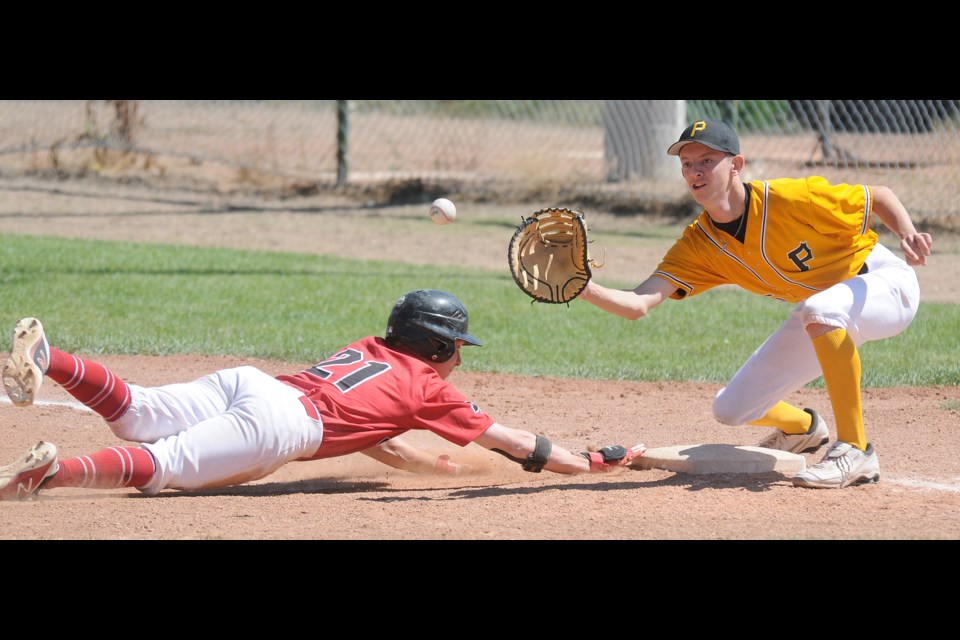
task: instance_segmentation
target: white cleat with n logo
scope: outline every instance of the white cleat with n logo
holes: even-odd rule
[[[0,500],[9,501],[25,500],[35,495],[49,477],[53,476],[59,469],[57,448],[54,444],[41,441],[33,447],[23,456],[14,462],[0,468]]]

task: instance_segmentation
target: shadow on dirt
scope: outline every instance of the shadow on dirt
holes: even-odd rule
[[[358,481],[334,479],[320,479],[245,485],[189,491],[172,491],[161,493],[156,496],[136,495],[131,497],[158,498],[227,496],[260,497],[280,495],[374,493],[389,494],[378,497],[360,497],[361,500],[388,502],[412,500],[456,500],[498,497],[508,495],[535,495],[549,490],[606,492],[665,487],[674,487],[690,491],[730,489],[764,492],[778,486],[790,485],[789,479],[778,473],[726,474],[699,475],[678,473],[669,477],[646,481],[641,480],[595,483],[562,483],[533,486],[520,486],[512,482],[507,485],[460,487],[396,487],[384,481]],[[438,493],[446,495],[423,495]]]
[[[227,496],[256,497],[302,494],[342,494],[387,491],[390,483],[378,481],[347,481],[335,479],[315,479],[310,480],[239,485],[227,487],[196,490],[168,491],[152,496],[141,494],[131,496],[151,499],[164,498]]]
[[[520,494],[525,495],[537,494],[545,491],[562,490],[568,491],[575,490],[605,492],[651,488],[674,487],[694,491],[706,489],[732,489],[759,492],[769,491],[775,486],[790,485],[789,479],[778,473],[726,474],[699,475],[678,473],[672,476],[648,481],[627,481],[619,482],[562,484],[531,487],[488,487],[464,489],[452,492],[448,499],[460,499]]]

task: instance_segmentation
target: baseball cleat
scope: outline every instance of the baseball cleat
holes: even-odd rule
[[[4,388],[11,401],[18,406],[26,406],[33,403],[41,387],[44,375],[49,365],[49,348],[41,322],[35,318],[23,318],[15,326],[12,336],[10,354],[3,367],[2,378]]]
[[[792,483],[796,486],[812,488],[841,488],[854,485],[878,482],[880,477],[878,459],[872,444],[868,444],[867,449],[863,451],[846,442],[837,441],[827,451],[820,463],[804,469],[792,477]]]
[[[807,408],[803,410],[810,413],[813,419],[810,427],[805,434],[787,434],[778,429],[774,429],[774,433],[763,440],[756,446],[772,449],[785,451],[797,454],[814,452],[829,441],[830,432],[825,422],[815,410]]]
[[[57,448],[54,444],[41,441],[15,462],[0,468],[0,501],[10,501],[25,500],[35,496],[48,478],[53,476],[59,469]]]

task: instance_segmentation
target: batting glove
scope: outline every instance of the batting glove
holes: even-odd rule
[[[615,468],[629,465],[634,459],[641,456],[645,453],[646,449],[645,445],[638,444],[628,448],[618,445],[613,445],[601,448],[598,452],[582,452],[581,455],[587,458],[590,462],[590,473],[610,471]]]

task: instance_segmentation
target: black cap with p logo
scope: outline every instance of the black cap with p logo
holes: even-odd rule
[[[668,148],[668,155],[678,156],[681,148],[688,144],[696,142],[716,150],[735,155],[739,155],[740,151],[739,140],[735,132],[727,125],[721,121],[705,118],[692,123],[684,130],[679,139]]]

